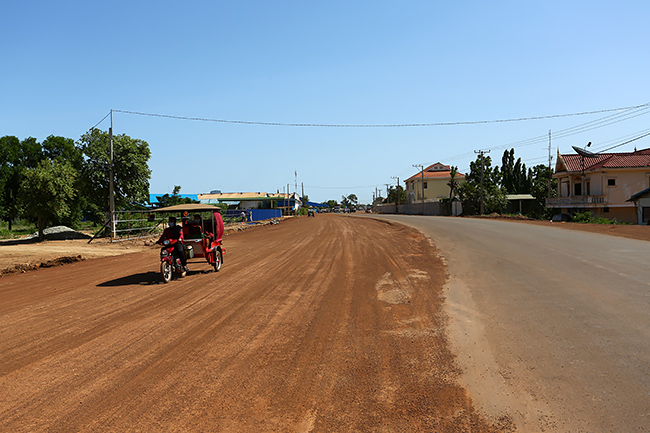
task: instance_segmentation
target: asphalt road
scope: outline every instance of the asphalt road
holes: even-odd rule
[[[381,216],[415,227],[431,238],[447,261],[449,278],[446,288],[447,310],[451,318],[451,334],[470,394],[480,408],[489,413],[507,412],[512,416],[520,431],[623,432],[650,431],[650,247],[650,243],[604,235],[511,222],[490,220],[408,216]]]

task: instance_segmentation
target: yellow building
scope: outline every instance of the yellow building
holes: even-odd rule
[[[451,179],[451,167],[438,162],[430,166],[405,180],[407,199],[409,203],[416,203],[423,200],[423,196],[425,202],[429,201],[438,201],[444,198],[449,198],[450,194],[450,188],[448,184]],[[465,175],[461,173],[456,173],[455,178],[459,186],[465,180]]]
[[[637,151],[624,153],[593,154],[594,156],[583,156],[576,154],[558,155],[554,177],[558,182],[558,198],[547,198],[547,207],[559,209],[561,213],[574,214],[578,212],[590,211],[594,217],[603,217],[609,219],[615,219],[619,222],[637,223],[637,213],[634,203],[628,200],[634,195],[650,187],[650,148]]]

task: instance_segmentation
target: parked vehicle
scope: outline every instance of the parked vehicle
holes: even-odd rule
[[[553,215],[550,221],[553,222],[569,222],[573,219],[571,215],[563,213],[559,214]]]

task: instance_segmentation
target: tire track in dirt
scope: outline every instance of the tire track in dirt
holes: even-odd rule
[[[190,276],[166,285],[157,284],[158,249],[135,255],[85,261],[64,267],[6,277],[0,280],[0,388],[0,428],[15,431],[293,431],[398,431],[493,432],[510,430],[507,420],[484,420],[474,409],[464,390],[456,384],[457,370],[445,336],[446,317],[442,314],[444,269],[429,241],[413,229],[374,220],[321,214],[315,218],[300,218],[227,236],[224,268],[218,273],[207,273],[208,265],[190,261]]]

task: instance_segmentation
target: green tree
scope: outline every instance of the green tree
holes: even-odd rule
[[[347,196],[342,196],[341,205],[344,208],[352,208],[357,206],[358,200],[357,196],[355,194],[351,194],[346,197]]]
[[[498,167],[493,168],[491,165],[491,157],[478,154],[476,161],[470,163],[470,172],[466,177],[466,181],[461,184],[457,189],[459,196],[463,205],[463,213],[469,215],[475,215],[480,213],[481,179],[481,170],[483,170],[483,186],[484,208],[484,213],[501,213],[505,208],[507,204],[506,193],[505,188],[500,187],[501,176],[501,172]]]
[[[450,188],[449,199],[447,204],[448,208],[449,215],[452,215],[452,199],[455,197],[459,184],[456,178],[458,173],[458,169],[455,165],[450,168],[450,179],[447,185]]]
[[[156,198],[157,202],[155,205],[157,207],[165,207],[177,205],[182,204],[197,203],[201,203],[188,197],[180,197],[181,185],[174,185],[173,191],[171,195],[167,194],[167,193],[162,196]]]
[[[37,223],[40,241],[44,239],[44,230],[48,223],[65,218],[70,212],[70,203],[74,200],[75,192],[73,185],[78,174],[70,162],[60,160],[45,159],[40,162],[36,168],[24,168],[22,175],[21,188],[17,200],[21,215],[27,219]]]
[[[132,138],[124,134],[113,136],[114,162],[114,193],[116,209],[126,209],[132,202],[145,203],[149,198],[149,181],[151,174],[148,164],[151,154],[148,143],[142,140]],[[109,197],[110,149],[108,133],[97,129],[93,129],[82,136],[79,143],[85,157],[82,173],[83,184],[82,195],[87,202],[88,216],[96,222],[102,221],[109,207]]]
[[[329,200],[325,202],[322,203],[325,204],[331,209],[336,208],[334,207],[338,206],[338,202],[335,200]]]
[[[502,158],[501,175],[501,185],[508,194],[527,194],[531,192],[532,182],[531,177],[532,173],[522,162],[520,157],[515,162],[515,154],[514,149],[509,149],[511,151],[505,150]]]
[[[388,194],[387,203],[397,203],[397,199],[399,198],[399,204],[406,204],[407,197],[406,192],[401,185],[396,187],[390,186],[388,190]]]
[[[65,161],[69,162],[78,175],[83,169],[84,160],[82,149],[76,145],[73,139],[59,136],[49,135],[42,143],[42,154],[44,158],[56,161]],[[82,218],[82,211],[87,205],[87,201],[77,193],[74,200],[68,204],[69,208],[69,212],[59,220],[53,222],[55,223],[72,227],[77,227]],[[77,175],[73,185],[76,192],[80,191],[83,187],[81,176]]]
[[[540,219],[549,219],[553,213],[552,210],[546,207],[546,199],[548,196],[548,182],[553,170],[545,165],[541,164],[531,168],[531,194],[535,197],[536,202],[529,216]],[[557,197],[557,180],[553,179],[551,183],[551,197]]]
[[[17,167],[20,148],[20,140],[14,136],[4,136],[0,138],[0,219],[7,222],[11,230],[12,221],[17,214],[16,199],[19,184],[13,185],[14,179],[14,173]]]
[[[7,223],[10,230],[12,226],[12,221],[19,215],[18,196],[22,179],[24,168],[34,168],[42,158],[41,145],[32,137],[20,141],[16,136],[5,136],[0,139],[0,218]]]

